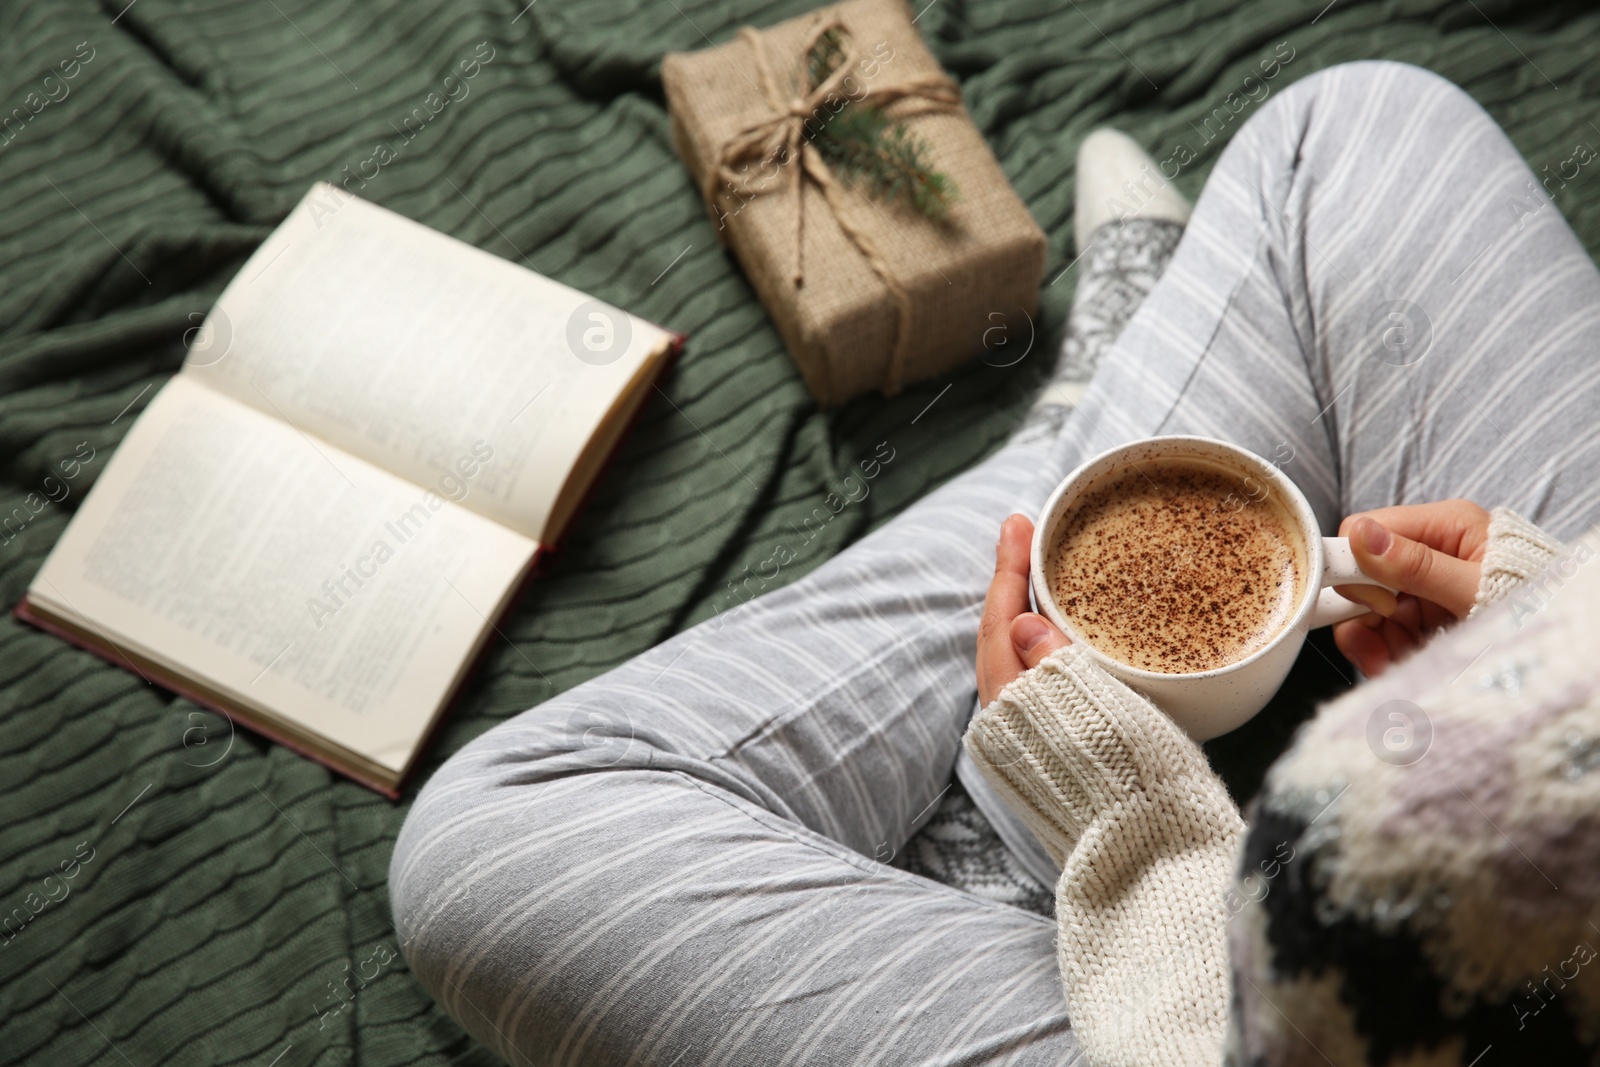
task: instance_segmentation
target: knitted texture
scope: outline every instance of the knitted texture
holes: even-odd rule
[[[1068,646],[1014,681],[974,719],[965,738],[968,750],[1064,868],[1057,886],[1058,956],[1069,1014],[1086,1050],[1098,1067],[1214,1064],[1219,1061],[1227,1014],[1224,894],[1244,824],[1198,745],[1157,708],[1097,667],[1082,648]]]
[[[898,454],[869,495],[814,530],[778,582],[805,574],[1004,441],[1047,373],[1083,264],[1073,266],[1073,151],[1093,126],[1111,122],[1166,158],[1181,138],[1199,157],[1176,180],[1192,197],[1230,137],[1193,134],[1254,73],[1288,16],[1281,0],[1131,6],[1114,0],[916,4],[918,24],[1053,246],[1037,341],[1012,367],[1015,344],[964,371],[887,400],[819,414],[673,152],[655,72],[663,52],[730,40],[741,25],[792,17],[815,3],[17,2],[0,5],[1,185],[11,207],[0,248],[0,468],[5,510],[36,507],[61,480],[60,464],[86,439],[94,478],[138,413],[183,360],[183,339],[246,257],[315,179],[373,175],[375,144],[401,149],[362,190],[364,197],[691,336],[563,548],[514,611],[439,733],[416,781],[500,721],[592,678],[747,596],[740,584],[887,436]],[[385,877],[406,802],[396,805],[11,618],[0,619],[0,883],[8,909],[88,838],[97,855],[71,889],[7,943],[0,1035],[7,1059],[25,1063],[354,1063],[362,1067],[500,1062],[460,1030],[398,962],[324,1025],[310,1006],[330,1003],[329,983],[394,942]],[[1320,2],[1286,32],[1298,56],[1271,85],[1274,94],[1314,71],[1359,54],[1420,61],[1468,89],[1551,175],[1590,131],[1600,13],[1583,4],[1480,4],[1494,24],[1457,0]],[[8,607],[20,597],[87,488],[42,510],[0,553],[0,590]],[[1600,182],[1552,180],[1561,211],[1590,252],[1600,252]],[[88,43],[96,57],[62,90],[38,82]],[[458,67],[487,39],[496,56],[462,91]]]
[[[1120,223],[1108,223],[1095,231],[1093,242],[1079,256],[1079,280],[1067,320],[1066,333],[1052,377],[1043,387],[1015,436],[1054,436],[1082,398],[1097,367],[1163,273],[1176,250],[1184,230],[1183,224],[1155,218],[1132,218]]]
[[[1488,541],[1482,563],[1482,575],[1477,596],[1469,614],[1476,614],[1481,608],[1505,598],[1516,587],[1540,575],[1562,550],[1561,544],[1514,511],[1504,507],[1492,509]]]
[[[1185,225],[1165,219],[1139,217],[1104,225],[1094,232],[1093,243],[1081,253],[1079,282],[1055,380],[1087,383],[1099,363],[1165,270],[1183,235]]]
[[[1493,512],[1477,604],[1498,607],[1434,640],[1418,657],[1324,708],[1271,773],[1240,859],[1245,824],[1199,747],[1169,718],[1070,645],[1009,684],[968,728],[966,748],[1064,869],[1057,887],[1058,955],[1069,1014],[1095,1067],[1218,1064],[1228,1031],[1228,1064],[1386,1063],[1389,1052],[1427,1049],[1439,1034],[1455,1035],[1415,1064],[1466,1064],[1497,1035],[1506,1044],[1555,999],[1542,966],[1576,990],[1569,971],[1592,958],[1600,936],[1586,916],[1600,904],[1600,881],[1590,860],[1600,839],[1600,686],[1580,645],[1600,622],[1600,571],[1581,567],[1595,556],[1593,532],[1566,549],[1515,512]],[[1600,1032],[1600,980],[1548,1013],[1544,1037],[1519,1042],[1541,1063],[1585,1063]],[[1524,679],[1542,663],[1544,680],[1532,702]],[[1431,745],[1451,753],[1416,771]],[[1407,923],[1431,932],[1413,941]],[[1500,833],[1515,818],[1522,835]]]
[[[1477,618],[1434,639],[1420,654],[1322,709],[1272,770],[1256,806],[1241,869],[1250,872],[1271,853],[1276,874],[1244,903],[1231,933],[1238,985],[1230,1063],[1296,1067],[1315,1063],[1428,1065],[1591,1064],[1600,1053],[1600,978],[1592,965],[1600,945],[1600,867],[1600,676],[1596,672],[1592,637],[1600,623],[1600,568],[1589,566],[1598,533],[1590,532],[1525,581],[1505,580],[1505,573],[1557,545],[1513,514],[1497,513]]]
[[[893,861],[895,866],[973,894],[1049,917],[1054,915],[1053,887],[1042,884],[1025,870],[963,787],[959,779],[954,777],[928,822],[908,840]]]

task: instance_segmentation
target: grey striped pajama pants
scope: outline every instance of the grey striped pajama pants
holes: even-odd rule
[[[887,866],[946,787],[975,698],[973,647],[999,523],[1011,511],[1034,512],[1061,476],[1088,455],[1140,435],[1187,432],[1228,439],[1279,463],[1307,494],[1327,531],[1351,510],[1461,496],[1517,508],[1560,536],[1575,535],[1600,512],[1596,432],[1600,275],[1522,160],[1488,115],[1455,87],[1414,67],[1363,62],[1334,68],[1289,86],[1242,127],[1213,172],[1171,266],[1108,356],[1079,407],[1057,435],[1023,435],[803,579],[759,597],[495,728],[450,759],[415,800],[391,861],[392,904],[404,953],[418,979],[471,1034],[515,1065],[1068,1064],[1079,1055],[1059,987],[1052,921]]]

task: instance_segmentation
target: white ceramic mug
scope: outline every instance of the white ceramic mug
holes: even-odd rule
[[[1300,490],[1275,466],[1249,452],[1222,441],[1192,436],[1152,437],[1114,448],[1083,463],[1062,481],[1044,507],[1035,528],[1031,557],[1031,584],[1037,608],[1111,673],[1150,699],[1197,740],[1203,741],[1237,728],[1263,708],[1287,677],[1309,630],[1363,614],[1369,609],[1339,595],[1331,586],[1353,584],[1382,585],[1360,572],[1346,538],[1323,537],[1312,509]],[[1082,638],[1054,602],[1044,567],[1060,521],[1084,493],[1137,464],[1173,460],[1205,466],[1240,479],[1242,501],[1261,501],[1275,493],[1297,528],[1308,570],[1304,593],[1282,630],[1263,647],[1237,661],[1212,670],[1182,674],[1152,672],[1120,663]]]

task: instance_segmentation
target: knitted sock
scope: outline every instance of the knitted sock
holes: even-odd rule
[[[1094,231],[1080,262],[1082,270],[1068,320],[1066,336],[1053,378],[1044,388],[1013,439],[1056,436],[1102,358],[1157,281],[1182,236],[1183,224],[1165,219],[1134,217],[1121,221],[1105,221]],[[895,865],[961,890],[1045,915],[1054,915],[1053,887],[1040,884],[1016,858],[955,777],[930,820],[907,843]]]
[[[1055,436],[1079,398],[1102,357],[1153,286],[1173,254],[1188,217],[1188,204],[1160,175],[1153,161],[1131,140],[1115,131],[1097,130],[1086,139],[1078,154],[1078,201],[1075,216],[1081,270],[1057,367],[1013,439]],[[929,821],[906,844],[895,865],[956,888],[1045,915],[1054,914],[1053,886],[1042,885],[1015,856],[955,776]]]
[[[930,818],[907,842],[893,865],[972,894],[1048,916],[1054,915],[1054,887],[1042,885],[1021,866],[955,777]]]
[[[1187,202],[1161,175],[1154,161],[1126,136],[1104,128],[1091,134],[1080,148],[1077,165],[1079,197],[1075,213],[1075,230],[1079,250],[1079,280],[1068,317],[1066,334],[1053,376],[1042,390],[1016,436],[1053,436],[1079,401],[1097,365],[1157,281],[1176,248],[1190,212]]]
[[[1154,285],[1175,251],[1189,214],[1188,204],[1160,175],[1153,161],[1130,139],[1109,129],[1092,132],[1079,150],[1077,167],[1079,198],[1075,213],[1080,273],[1056,369],[1012,439],[1055,437],[1081,396],[1100,361]],[[895,865],[956,888],[1045,915],[1054,915],[1053,886],[1042,885],[1009,849],[984,812],[953,775],[951,787],[930,819],[907,843]]]

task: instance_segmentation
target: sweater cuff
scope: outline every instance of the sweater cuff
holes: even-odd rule
[[[1492,510],[1478,591],[1469,616],[1483,608],[1506,597],[1522,584],[1540,575],[1563,549],[1564,545],[1509,508],[1498,507]]]
[[[1216,780],[1200,746],[1154,705],[1101,668],[1082,647],[1069,644],[1011,682],[972,721],[963,740],[966,749],[1011,807],[1024,819],[1058,864],[1062,865],[1094,817],[1128,800],[1154,784],[1189,778],[1205,793]]]

